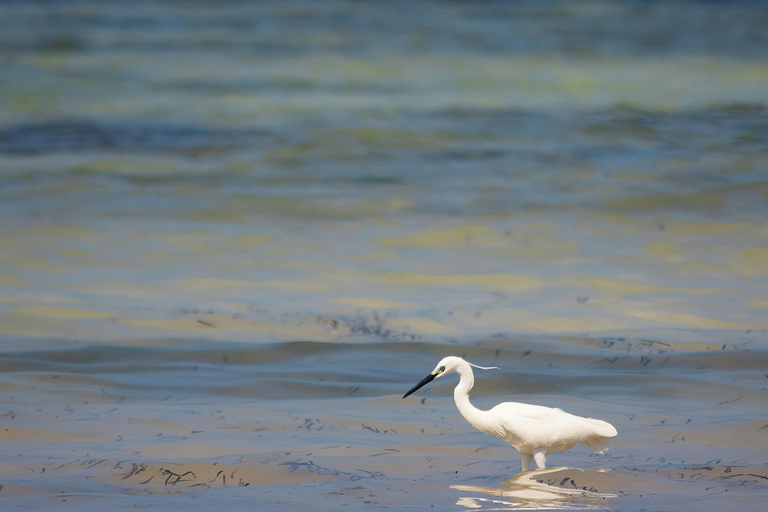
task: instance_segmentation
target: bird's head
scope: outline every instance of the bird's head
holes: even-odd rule
[[[433,380],[447,374],[455,372],[462,374],[462,372],[467,370],[471,375],[471,366],[483,369],[498,369],[495,367],[483,367],[471,364],[459,357],[449,356],[442,359],[437,365],[433,371],[417,384],[402,397],[405,398]]]
[[[456,372],[461,365],[469,365],[466,361],[461,358],[453,356],[449,356],[442,359],[431,373],[431,375],[434,375],[434,378],[438,378],[444,375],[451,373]]]

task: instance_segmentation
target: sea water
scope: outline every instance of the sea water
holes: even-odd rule
[[[0,3],[0,495],[1,509],[218,510],[514,509],[708,510],[760,508],[768,485],[768,34],[768,7],[752,2],[390,2],[86,1]],[[605,456],[580,447],[548,457],[551,469],[520,474],[519,455],[504,442],[476,431],[460,417],[451,399],[455,376],[434,382],[406,400],[400,398],[447,354],[501,370],[478,371],[471,400],[482,409],[508,399],[540,404],[610,421],[620,433]]]

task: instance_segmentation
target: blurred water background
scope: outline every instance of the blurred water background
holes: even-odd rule
[[[714,510],[759,509],[768,481],[768,5],[762,2],[617,2],[134,1],[0,1],[0,454],[0,506],[5,510],[221,509],[308,510],[518,508]],[[403,402],[404,393],[449,353],[503,369],[478,375],[474,401],[484,408],[511,397],[609,420],[620,434],[606,457],[576,449],[550,457],[554,473],[519,475],[519,456],[508,446],[471,429],[455,411],[447,378]]]

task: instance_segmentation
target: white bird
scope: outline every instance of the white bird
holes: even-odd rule
[[[476,408],[469,402],[469,392],[474,384],[474,376],[471,366],[482,369],[498,369],[481,367],[470,363],[458,357],[449,356],[441,360],[432,372],[403,396],[405,398],[436,378],[455,372],[461,378],[454,391],[454,397],[457,408],[466,421],[482,432],[492,434],[509,443],[521,453],[521,466],[523,471],[528,471],[532,458],[539,469],[545,468],[547,454],[567,450],[577,444],[582,444],[596,452],[601,453],[608,440],[616,436],[617,432],[613,426],[605,421],[577,416],[567,413],[560,409],[514,402],[502,403],[485,412]]]

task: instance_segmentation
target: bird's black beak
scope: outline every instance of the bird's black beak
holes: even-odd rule
[[[430,382],[435,379],[436,375],[434,374],[430,374],[422,380],[406,393],[403,397],[403,399],[407,397],[422,387]]]

